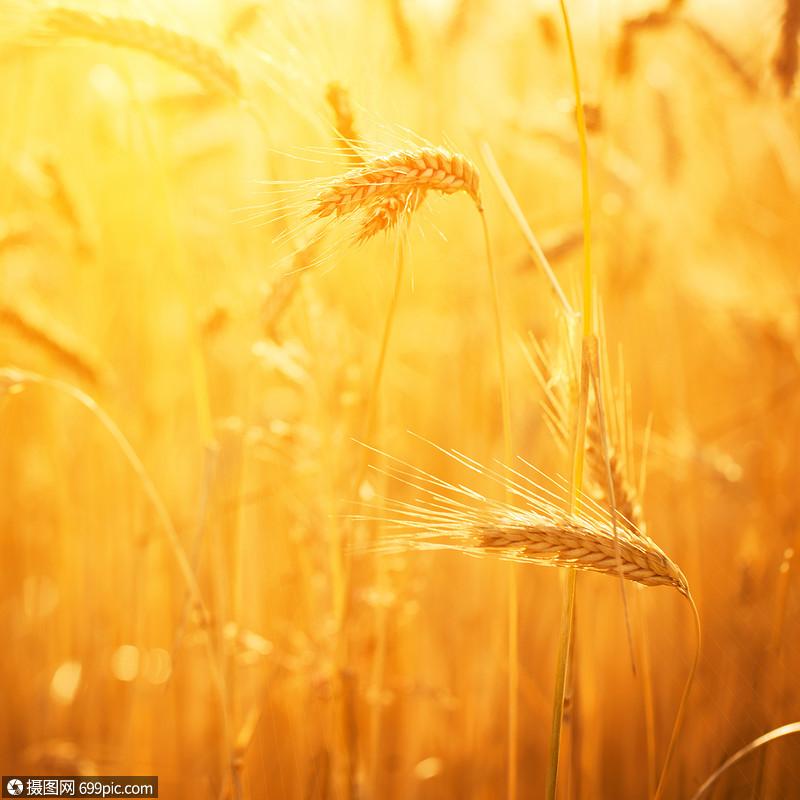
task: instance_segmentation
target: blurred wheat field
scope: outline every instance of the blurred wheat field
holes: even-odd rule
[[[428,143],[476,164],[497,279],[515,472],[541,486],[570,477],[569,436],[559,434],[554,395],[575,402],[563,316],[480,152],[486,141],[573,307],[581,308],[581,170],[569,60],[559,5],[551,0],[365,0],[46,3],[0,0],[0,633],[0,750],[3,775],[159,775],[161,798],[532,798],[544,792],[565,569],[500,561],[494,554],[386,546],[392,509],[408,509],[424,528],[422,498],[408,471],[501,503],[504,435],[495,316],[477,200],[466,193],[412,195],[383,213],[366,242],[345,217],[314,218],[305,202],[329,181],[373,159]],[[704,644],[663,797],[688,799],[724,760],[756,737],[800,718],[800,597],[796,551],[800,543],[800,120],[796,77],[800,8],[795,0],[674,0],[667,2],[569,0],[587,124],[595,286],[612,436],[652,540],[681,570],[698,607]],[[679,592],[625,582],[636,672],[632,665],[619,579],[579,573],[558,797],[643,799],[654,792],[696,646],[691,611]],[[719,779],[714,798],[800,798],[800,742],[788,736],[744,759]],[[515,664],[509,654],[509,580],[514,569],[519,642]],[[518,681],[516,742],[509,727],[509,681]]]

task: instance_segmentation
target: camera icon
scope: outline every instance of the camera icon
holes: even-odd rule
[[[12,778],[7,783],[6,787],[9,794],[13,796],[18,796],[22,794],[24,789],[22,781],[18,779]]]

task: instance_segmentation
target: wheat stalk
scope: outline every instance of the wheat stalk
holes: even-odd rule
[[[317,195],[309,215],[321,218],[332,216],[343,217],[364,209],[375,211],[375,204],[392,199],[407,201],[413,191],[436,191],[448,195],[464,190],[473,200],[479,211],[482,211],[478,171],[471,161],[461,154],[451,152],[441,147],[419,147],[409,150],[399,150],[372,160],[330,181]]]
[[[225,60],[216,49],[176,30],[135,18],[86,11],[65,7],[57,7],[46,12],[45,25],[50,32],[63,36],[77,37],[129,48],[150,54],[192,76],[212,92],[241,97],[241,82],[237,70]]]

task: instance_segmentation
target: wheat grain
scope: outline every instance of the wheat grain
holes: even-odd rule
[[[237,70],[226,61],[216,49],[176,30],[135,18],[86,11],[65,7],[56,7],[47,12],[44,25],[52,33],[63,36],[77,37],[129,48],[150,54],[192,76],[212,92],[231,95],[237,98],[241,96],[241,82]]]
[[[479,211],[482,211],[478,170],[468,158],[440,147],[421,147],[410,150],[398,150],[386,156],[376,158],[332,181],[316,196],[310,215],[323,218],[335,215],[337,218],[349,215],[361,209],[374,209],[374,204],[391,198],[406,200],[414,190],[436,191],[445,194],[452,194],[463,190],[473,199]]]
[[[404,217],[410,217],[423,201],[427,193],[426,189],[414,189],[404,195],[381,198],[367,208],[365,215],[354,237],[355,243],[362,243],[380,232],[393,227]]]

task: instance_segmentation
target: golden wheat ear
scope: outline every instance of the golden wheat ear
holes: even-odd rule
[[[385,500],[382,505],[387,515],[383,520],[388,527],[403,532],[384,536],[371,550],[394,551],[409,549],[451,549],[477,556],[494,556],[509,560],[590,571],[616,576],[621,573],[626,580],[649,586],[671,586],[688,598],[689,588],[685,576],[674,562],[650,539],[631,526],[615,526],[609,513],[587,496],[582,497],[581,512],[569,512],[566,488],[554,482],[549,489],[518,471],[486,467],[453,451],[440,450],[455,461],[502,487],[504,494],[519,501],[519,505],[493,499],[463,486],[450,484],[408,464],[390,459],[397,466],[386,472],[414,491],[416,496],[410,501]]]
[[[482,211],[479,174],[473,163],[463,155],[451,152],[441,147],[419,147],[406,150],[399,150],[371,160],[331,181],[317,194],[309,216],[320,218],[333,216],[341,218],[372,207],[376,203],[393,199],[404,201],[413,192],[435,191],[446,195],[464,191],[473,199],[479,211]]]

